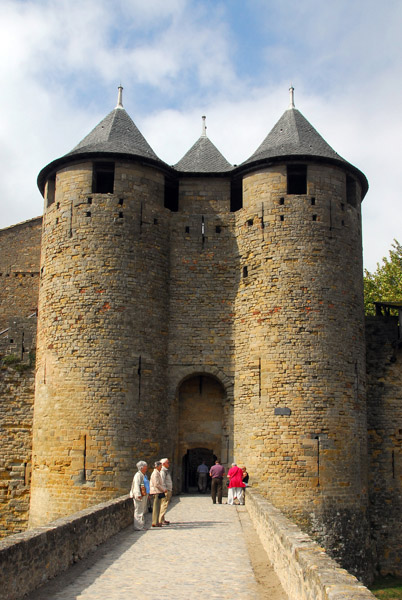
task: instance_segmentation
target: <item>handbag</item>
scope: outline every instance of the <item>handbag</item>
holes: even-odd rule
[[[165,493],[163,492],[161,493],[159,493],[158,496],[159,499],[165,498]]]
[[[145,487],[144,483],[143,485],[142,483],[140,487],[141,495],[141,496],[145,496],[147,495]]]

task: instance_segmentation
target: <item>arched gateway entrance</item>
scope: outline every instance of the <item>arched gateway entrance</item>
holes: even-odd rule
[[[203,374],[193,376],[182,383],[178,392],[179,425],[178,430],[178,466],[181,465],[181,490],[187,492],[195,491],[197,487],[197,467],[204,459],[209,468],[213,463],[218,457],[223,463],[227,463],[229,438],[228,431],[228,412],[225,403],[226,396],[225,391],[221,383],[211,376]]]

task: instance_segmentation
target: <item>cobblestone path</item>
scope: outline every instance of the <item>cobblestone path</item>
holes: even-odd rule
[[[74,565],[71,569],[29,596],[27,600],[162,600],[166,599],[185,600],[206,598],[235,600],[240,599],[259,600],[263,598],[282,598],[286,596],[267,594],[256,581],[242,528],[247,527],[248,538],[253,535],[252,526],[244,507],[212,504],[210,497],[197,495],[175,497],[166,515],[172,524],[162,528],[150,528],[150,515],[147,515],[147,530],[143,532],[135,531],[130,527],[110,539],[87,558]]]

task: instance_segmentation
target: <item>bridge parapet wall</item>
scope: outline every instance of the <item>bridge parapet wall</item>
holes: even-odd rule
[[[255,490],[248,488],[246,495],[246,507],[261,541],[288,597],[291,600],[372,600],[376,597],[361,583],[352,575],[327,555],[323,548],[316,543]]]
[[[100,544],[132,523],[132,501],[127,495],[86,509],[68,517],[59,519],[50,524],[8,537],[0,542],[0,600],[18,600],[87,555]],[[255,490],[248,488],[246,506],[261,540],[290,600],[371,600],[375,598],[368,589],[327,555],[325,551]]]
[[[7,537],[0,542],[0,600],[17,600],[67,569],[71,565],[87,555],[99,545],[132,523],[133,515],[132,501],[127,495],[113,500],[87,508],[68,517],[61,518],[49,524]]]

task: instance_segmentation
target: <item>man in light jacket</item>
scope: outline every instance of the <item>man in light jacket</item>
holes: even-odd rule
[[[170,501],[172,496],[172,491],[173,487],[172,480],[169,470],[170,462],[168,458],[163,458],[159,460],[162,464],[161,474],[162,482],[167,491],[165,493],[165,497],[161,500],[160,517],[160,522],[164,525],[168,525],[171,523],[165,519],[165,515]]]
[[[160,472],[162,467],[161,461],[156,461],[154,464],[154,469],[151,476],[150,483],[150,493],[154,498],[152,516],[152,527],[162,527],[162,524],[160,520],[160,514],[161,500],[160,495],[165,495],[167,490],[163,484]]]
[[[133,500],[134,506],[134,530],[143,530],[145,527],[145,520],[144,515],[147,505],[148,494],[146,492],[144,481],[144,477],[147,470],[147,463],[144,461],[140,461],[136,464],[138,471],[134,476],[130,492],[130,496]]]

